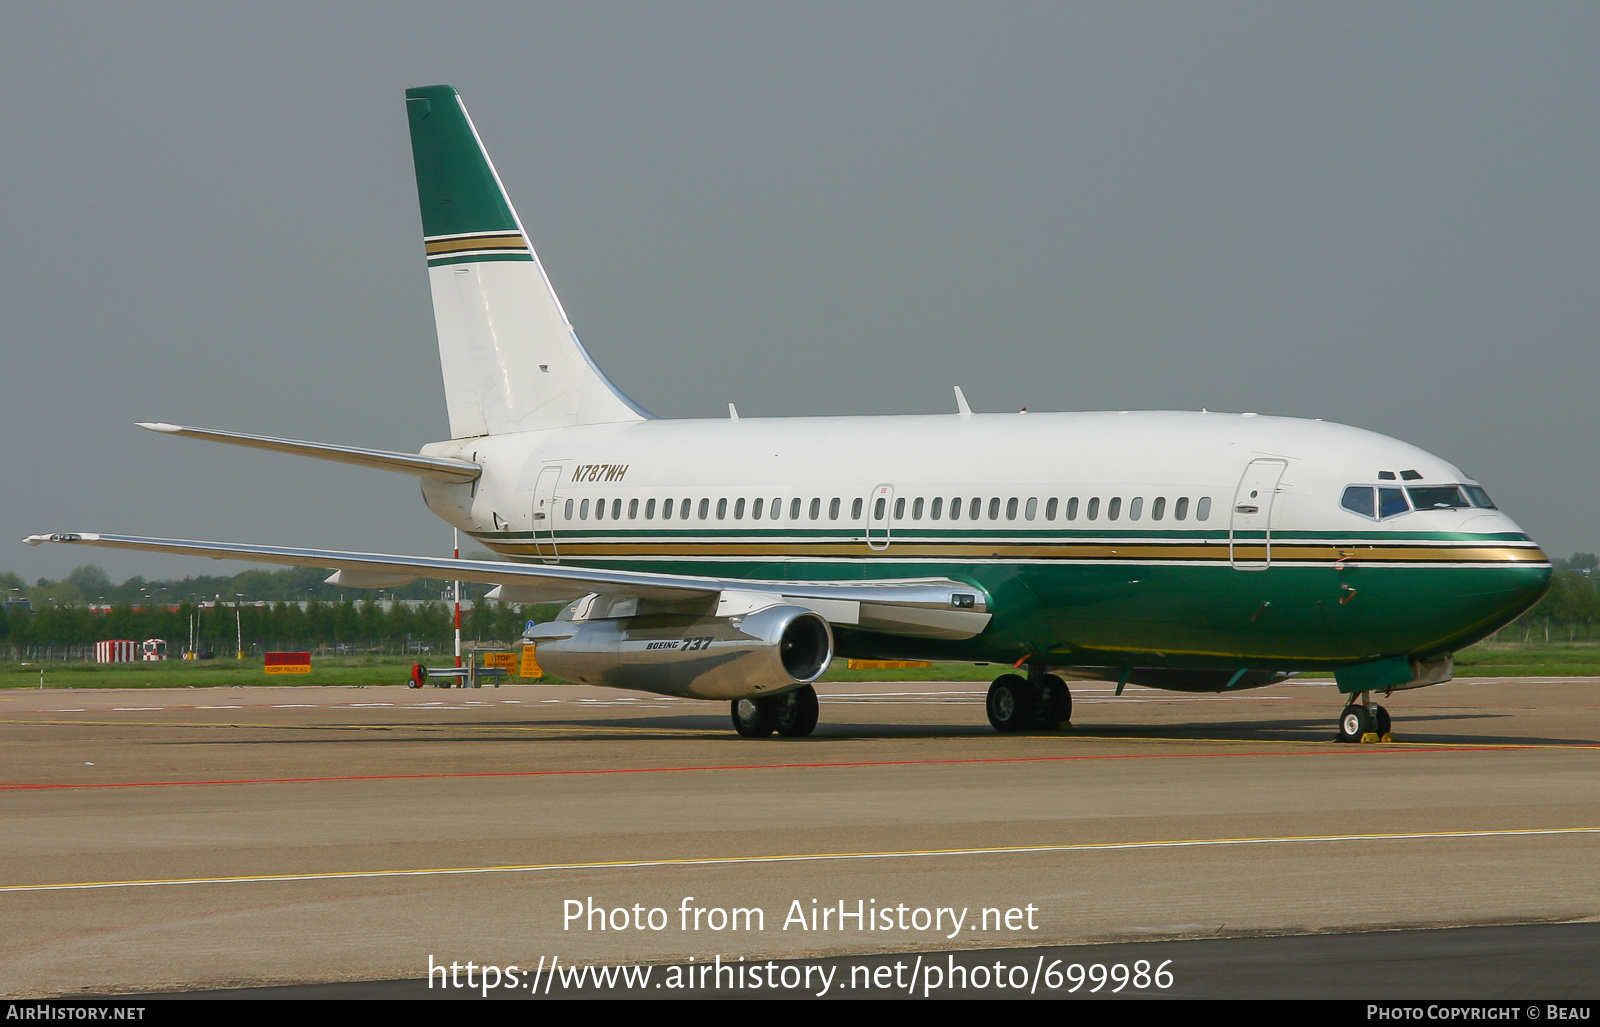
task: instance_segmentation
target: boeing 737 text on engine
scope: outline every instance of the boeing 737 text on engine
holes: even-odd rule
[[[439,85],[406,92],[425,248],[452,437],[412,455],[154,423],[151,430],[417,475],[428,508],[508,561],[471,561],[83,533],[52,533],[29,540],[330,568],[338,585],[385,588],[430,576],[491,584],[490,599],[568,603],[558,619],[528,630],[544,669],[575,682],[729,702],[740,735],[809,735],[819,715],[814,683],[835,656],[1009,664],[988,690],[988,718],[999,731],[1052,727],[1070,719],[1072,678],[1211,693],[1265,685],[1306,670],[1331,670],[1346,700],[1338,737],[1351,741],[1389,734],[1389,716],[1371,695],[1448,681],[1455,652],[1510,622],[1544,594],[1552,571],[1547,557],[1477,484],[1448,462],[1390,437],[1322,421],[1200,411],[974,414],[957,389],[956,412],[943,415],[669,420],[652,417],[615,388],[578,341],[455,89]]]

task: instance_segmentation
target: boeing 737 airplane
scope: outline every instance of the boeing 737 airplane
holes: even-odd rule
[[[475,561],[67,532],[27,540],[328,568],[338,585],[387,588],[428,576],[490,584],[496,601],[569,603],[557,619],[528,629],[543,668],[573,682],[729,702],[738,734],[807,736],[818,721],[815,682],[834,657],[995,663],[1009,668],[988,689],[988,718],[999,731],[1056,727],[1071,718],[1070,680],[1095,679],[1192,692],[1222,692],[1271,684],[1301,671],[1331,671],[1345,702],[1337,733],[1344,742],[1387,738],[1391,719],[1372,695],[1449,681],[1455,652],[1510,622],[1541,598],[1552,574],[1547,555],[1469,478],[1445,460],[1386,436],[1326,421],[1203,411],[974,414],[957,388],[955,412],[940,415],[750,418],[659,420],[619,392],[581,346],[454,88],[435,86],[408,90],[406,100],[451,437],[413,455],[155,423],[146,429],[416,475],[429,509],[507,561]]]

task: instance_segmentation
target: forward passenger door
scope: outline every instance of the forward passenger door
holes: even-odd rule
[[[1271,515],[1278,486],[1287,466],[1287,460],[1269,458],[1253,460],[1246,468],[1240,480],[1232,506],[1229,539],[1231,564],[1234,568],[1243,571],[1260,571],[1268,568],[1271,558]]]

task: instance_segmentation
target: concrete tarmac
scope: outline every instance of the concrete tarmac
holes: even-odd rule
[[[722,706],[562,685],[415,691],[398,687],[4,691],[0,709],[0,995],[47,996],[423,978],[430,961],[506,965],[736,960],[1569,922],[1600,918],[1600,680],[1466,680],[1394,696],[1395,744],[1332,745],[1340,698],[1329,685],[1306,682],[1224,696],[1191,696],[1085,683],[1074,689],[1074,731],[1000,736],[985,723],[980,682],[826,685],[819,731],[810,739],[737,739]]]

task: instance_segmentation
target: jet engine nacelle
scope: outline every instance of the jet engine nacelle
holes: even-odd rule
[[[779,604],[738,616],[709,618],[664,613],[539,624],[531,628],[526,637],[534,643],[541,668],[554,675],[580,683],[702,699],[726,700],[778,694],[814,681],[827,669],[833,654],[833,640],[827,620],[805,607]]]

